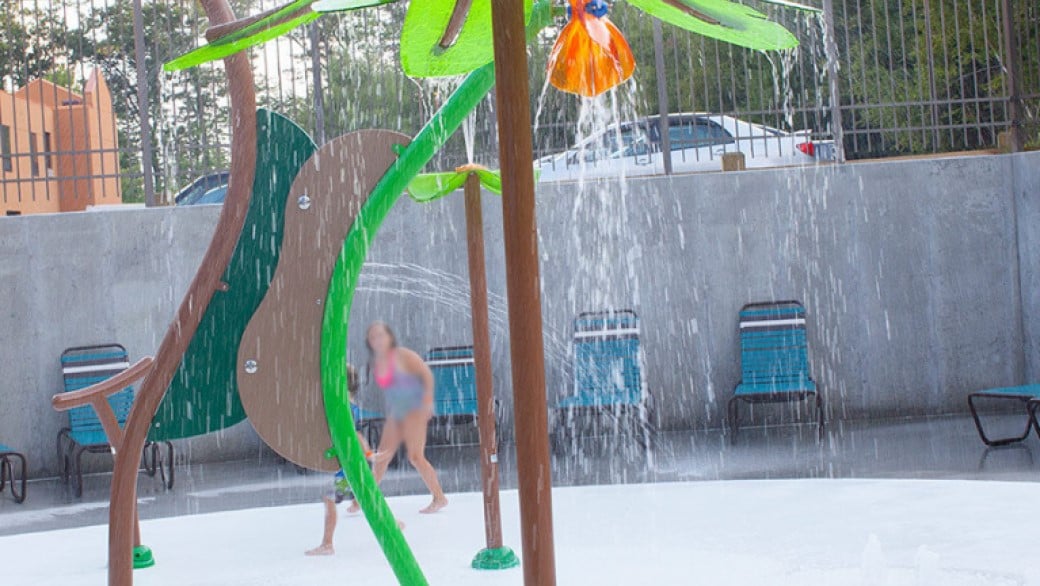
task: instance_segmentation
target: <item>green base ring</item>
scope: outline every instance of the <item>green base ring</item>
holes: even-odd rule
[[[471,564],[472,568],[480,570],[497,570],[514,568],[520,566],[520,559],[510,547],[502,547],[495,549],[483,549],[476,555]]]
[[[149,547],[142,545],[134,546],[133,553],[133,565],[134,569],[142,569],[151,567],[155,565],[155,560],[153,556],[152,551]]]

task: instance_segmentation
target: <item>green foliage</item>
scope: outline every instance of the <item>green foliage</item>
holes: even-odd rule
[[[16,87],[20,87],[35,79],[45,76],[54,69],[60,58],[64,41],[57,7],[47,3],[31,3],[20,0],[0,0],[0,81]]]
[[[405,17],[406,4],[398,3],[375,9],[347,14],[337,19],[324,19],[318,22],[324,44],[325,59],[323,69],[326,135],[332,137],[351,131],[366,128],[385,128],[411,135],[417,133],[427,119],[451,93],[458,80],[452,79],[419,81],[408,78],[401,70],[399,57],[401,28]],[[434,165],[436,169],[452,168],[467,161],[462,136],[454,136],[438,155]],[[306,120],[312,118],[311,102],[296,102],[295,119]],[[487,106],[480,106],[480,120],[487,124]],[[485,143],[478,149],[486,151],[490,148],[486,142],[489,134],[486,130],[482,134]]]
[[[846,120],[847,148],[866,156],[988,148],[996,145],[996,134],[1006,127],[1006,85],[1002,27],[999,3],[976,0],[931,0],[927,2],[885,2],[863,3],[861,11],[839,4],[837,18],[846,25],[838,31],[838,44],[844,53],[840,83],[843,103],[866,106],[850,110]],[[1040,92],[1040,54],[1037,50],[1040,31],[1040,10],[1035,2],[1013,2],[1013,20],[1020,43],[1020,85],[1024,93]],[[1029,115],[1035,119],[1037,100],[1026,104]],[[917,131],[894,132],[892,128],[913,128]],[[900,106],[879,106],[900,101]]]
[[[140,123],[142,111],[149,112],[153,159],[144,163],[152,166],[157,196],[171,195],[198,175],[228,166],[226,149],[210,148],[227,141],[227,102],[224,96],[226,84],[222,71],[211,67],[196,68],[173,75],[163,74],[161,68],[164,62],[194,47],[199,42],[194,31],[205,30],[206,18],[188,5],[177,2],[147,2],[143,4],[144,37],[146,41],[145,80],[147,86],[148,104],[139,104],[136,54],[134,45],[133,4],[128,1],[106,5],[95,5],[81,19],[81,26],[67,33],[71,61],[100,67],[113,95],[113,106],[117,116],[120,145],[126,150],[121,156],[125,198],[131,201],[144,195],[139,180],[141,169]]]

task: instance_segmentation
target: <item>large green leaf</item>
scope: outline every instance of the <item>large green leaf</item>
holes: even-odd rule
[[[443,77],[465,74],[492,61],[493,55],[491,16],[491,0],[473,0],[459,34],[447,48],[440,45],[455,9],[456,0],[411,0],[406,16],[401,38],[401,61],[405,74],[414,77]],[[525,0],[525,22],[529,21],[532,5],[531,0]]]
[[[665,22],[698,34],[756,50],[778,50],[794,48],[798,45],[798,39],[781,25],[768,20],[765,15],[746,6],[725,0],[628,0],[632,5]]]
[[[445,196],[463,187],[468,176],[474,172],[478,175],[482,186],[493,193],[501,195],[501,178],[498,172],[482,169],[473,171],[450,172],[423,174],[419,175],[412,180],[407,189],[408,194],[414,201],[423,203],[435,200]]]
[[[221,59],[281,36],[298,27],[309,23],[320,17],[320,13],[309,11],[288,20],[271,26],[260,27],[256,33],[245,36],[240,36],[241,31],[232,34],[239,38],[229,42],[226,37],[219,38],[171,61],[164,64],[164,70],[169,71],[175,71],[189,68],[209,62]]]
[[[397,0],[320,0],[316,2],[312,0],[294,0],[253,23],[218,38],[164,65],[164,70],[171,71],[189,68],[208,62],[220,59],[276,38],[298,27],[314,21],[324,13],[349,11],[391,3]]]

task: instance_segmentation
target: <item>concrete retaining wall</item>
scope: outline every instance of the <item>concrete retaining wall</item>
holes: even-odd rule
[[[833,419],[963,412],[965,394],[974,389],[1040,379],[1040,154],[854,164],[840,167],[748,172],[542,186],[538,196],[550,402],[568,391],[570,322],[578,312],[613,307],[636,308],[642,321],[648,380],[666,428],[721,426],[730,393],[739,376],[736,312],[749,301],[794,298],[804,301],[810,314],[814,369]],[[126,344],[134,358],[154,351],[195,269],[217,219],[217,207],[198,207],[11,218],[0,220],[0,287],[7,299],[0,317],[0,441],[27,449],[37,476],[55,472],[54,438],[65,417],[50,410],[48,398],[61,387],[58,357],[64,347],[113,340]],[[462,197],[452,197],[424,206],[402,199],[379,234],[362,277],[352,316],[351,360],[364,364],[363,327],[374,318],[391,322],[403,344],[418,349],[470,342]],[[484,197],[497,392],[511,405],[500,206],[494,196]],[[253,456],[263,449],[247,423],[218,434],[181,443],[181,450],[194,460]],[[779,408],[767,416],[789,419],[791,413]],[[378,396],[368,391],[365,399],[378,407]]]

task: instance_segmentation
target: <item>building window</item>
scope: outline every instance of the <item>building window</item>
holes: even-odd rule
[[[7,211],[6,212],[6,216],[12,217],[15,216],[19,216],[21,215],[21,211],[9,210]]]
[[[2,158],[2,167],[4,172],[11,172],[13,169],[13,165],[11,153],[11,135],[9,126],[0,124],[0,158]]]
[[[38,153],[37,134],[30,132],[29,135],[29,142],[30,164],[32,177],[39,176],[40,173],[40,169],[38,157]]]
[[[43,144],[45,164],[46,169],[53,171],[52,144],[52,136],[50,132],[44,132],[43,137]]]

